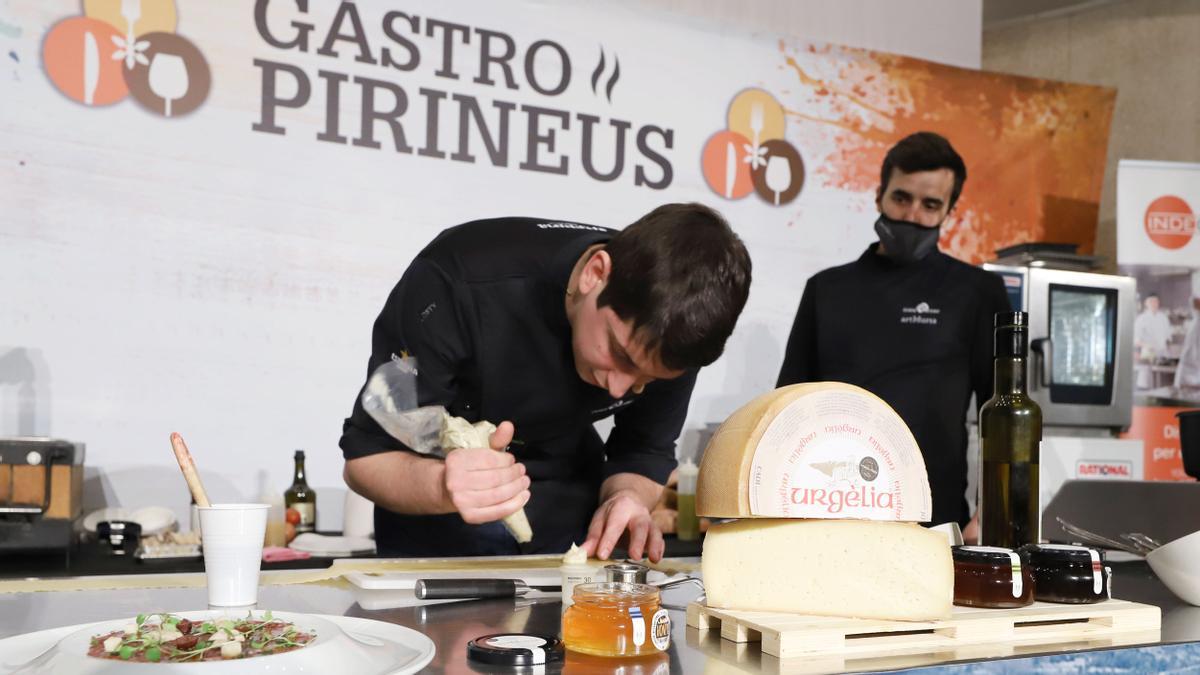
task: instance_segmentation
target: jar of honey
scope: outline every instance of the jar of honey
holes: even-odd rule
[[[639,657],[667,651],[670,641],[670,619],[667,611],[660,606],[660,590],[652,585],[617,582],[600,582],[579,585],[574,588],[573,602],[562,618],[563,642],[569,651],[604,657]]]
[[[954,605],[988,608],[1013,608],[1026,606],[1033,602],[1035,590],[1031,571],[1020,553],[1007,548],[978,546],[954,546],[952,550],[954,569]]]
[[[1024,546],[1021,551],[1027,555],[1036,586],[1036,599],[1040,601],[1073,604],[1084,604],[1100,602],[1111,597],[1111,569],[1105,566],[1103,552],[1096,549],[1073,545],[1041,544]]]

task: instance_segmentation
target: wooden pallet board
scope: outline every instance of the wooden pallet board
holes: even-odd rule
[[[719,629],[722,639],[736,643],[759,643],[762,653],[784,659],[802,656],[832,656],[854,658],[951,651],[967,646],[993,643],[1026,644],[1085,642],[1109,635],[1158,631],[1161,625],[1161,610],[1155,606],[1120,600],[1110,600],[1092,605],[1069,605],[1041,603],[1018,609],[987,609],[955,607],[951,618],[937,621],[887,621],[720,609],[693,602],[687,608],[687,624],[704,633]]]

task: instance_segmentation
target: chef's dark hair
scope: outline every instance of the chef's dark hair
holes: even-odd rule
[[[604,248],[612,262],[609,278],[597,301],[599,307],[609,306],[623,320],[631,321],[635,336],[646,351],[656,352],[662,365],[670,370],[686,370],[712,364],[720,355],[747,300],[751,278],[751,261],[745,246],[718,212],[698,203],[677,203],[660,206],[616,234]]]
[[[944,168],[952,170],[954,176],[954,183],[948,207],[953,208],[960,195],[967,176],[967,170],[961,157],[946,138],[934,132],[922,131],[910,135],[901,140],[889,150],[882,164],[880,195],[886,193],[888,183],[894,168],[906,173],[936,170]]]

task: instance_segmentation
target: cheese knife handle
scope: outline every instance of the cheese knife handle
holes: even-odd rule
[[[418,579],[414,587],[415,596],[420,599],[502,598],[519,596],[527,592],[528,588],[523,581],[511,579],[469,578],[453,578],[449,579]]]

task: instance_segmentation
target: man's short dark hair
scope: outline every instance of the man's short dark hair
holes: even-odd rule
[[[634,335],[648,352],[656,351],[661,365],[672,370],[684,370],[708,365],[719,357],[746,302],[751,280],[751,260],[743,243],[717,211],[697,203],[663,204],[616,234],[604,247],[613,262],[609,278],[597,301],[599,307],[609,306],[622,320],[632,321]]]
[[[881,170],[881,194],[886,193],[888,182],[894,168],[906,173],[936,170],[944,168],[952,170],[954,176],[954,183],[948,207],[953,208],[960,195],[967,176],[967,170],[961,157],[946,138],[934,132],[922,131],[907,136],[890,149],[884,159]]]

